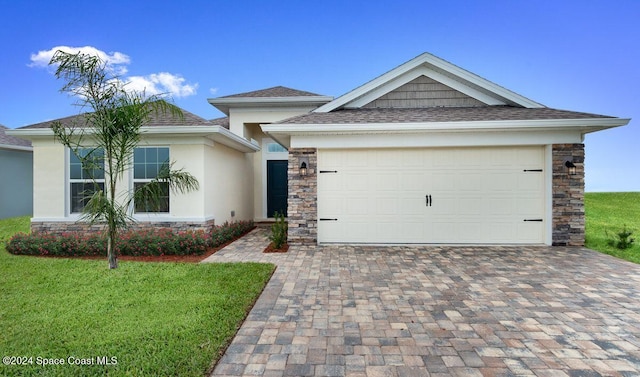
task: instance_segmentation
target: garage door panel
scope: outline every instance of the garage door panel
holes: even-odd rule
[[[344,150],[320,150],[318,154],[318,170],[338,170],[336,174],[318,174],[318,217],[337,218],[335,222],[318,222],[319,242],[426,243],[541,243],[544,239],[544,222],[524,222],[524,219],[541,219],[545,217],[544,176],[542,172],[524,172],[525,168],[540,169],[544,168],[544,149],[540,147],[501,147],[497,148],[459,148]],[[426,202],[430,195],[431,203]]]
[[[375,186],[368,188],[374,190],[378,192],[385,192],[385,191],[393,193],[397,193],[399,189],[398,179],[399,175],[398,173],[377,173],[375,176]]]
[[[345,215],[352,215],[356,216],[360,215],[367,216],[369,209],[369,204],[367,198],[350,198],[342,205],[346,206],[346,211]]]
[[[517,213],[516,204],[516,200],[509,198],[508,199],[502,198],[488,198],[487,201],[489,205],[485,215],[489,216],[498,215],[511,215]]]
[[[486,212],[486,206],[482,204],[484,201],[482,197],[476,196],[469,196],[460,198],[457,202],[458,207],[458,211],[462,212],[462,211],[470,215],[475,215],[479,216]]]
[[[538,200],[526,198],[527,199],[522,199],[518,200],[518,209],[517,213],[521,215],[523,219],[528,218],[543,218],[543,211]]]
[[[542,236],[544,230],[542,222],[524,222],[516,224],[516,235],[518,239],[524,240],[524,242],[531,242],[529,243],[539,242],[539,240]]]
[[[375,202],[370,204],[375,207],[376,211],[375,211],[374,215],[379,216],[390,216],[399,217],[399,210],[398,199],[395,197],[379,197]]]
[[[426,188],[430,188],[435,191],[447,191],[456,190],[458,186],[458,179],[457,174],[449,172],[435,172],[430,174],[430,179],[426,180],[428,183]]]
[[[472,242],[483,237],[483,226],[482,222],[477,221],[463,222],[458,222],[457,225],[458,228],[457,231],[458,234],[456,238],[460,241],[456,241],[456,242],[465,243]],[[446,241],[449,242],[453,242],[455,241]]]
[[[517,178],[517,190],[523,190],[538,191],[542,188],[543,182],[543,176],[542,172],[530,172],[524,173],[517,175],[516,180]]]
[[[344,186],[349,192],[362,191],[367,191],[371,185],[370,182],[372,177],[368,174],[360,173],[340,173],[345,176],[344,181]],[[337,174],[333,175],[338,178]]]

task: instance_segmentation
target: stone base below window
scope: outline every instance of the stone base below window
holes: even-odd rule
[[[31,231],[53,234],[59,234],[73,232],[87,233],[90,232],[99,232],[104,230],[104,225],[91,225],[81,222],[59,221],[37,221],[31,223]],[[130,225],[130,230],[140,230],[168,228],[175,232],[204,230],[202,231],[209,232],[215,225],[215,219],[202,222],[176,222],[160,221],[156,222],[148,221],[142,221],[134,223]]]

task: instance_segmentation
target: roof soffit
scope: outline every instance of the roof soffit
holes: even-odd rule
[[[380,76],[318,108],[313,112],[328,112],[342,108],[358,108],[423,75],[450,87],[482,102],[488,105],[507,105],[531,108],[539,108],[544,106],[487,80],[428,53],[424,53]]]

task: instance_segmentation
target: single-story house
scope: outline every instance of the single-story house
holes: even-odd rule
[[[185,194],[170,193],[163,211],[152,213],[132,208],[140,226],[170,226],[177,229],[206,227],[233,219],[264,221],[281,211],[289,218],[289,243],[364,243],[391,244],[406,243],[582,245],[584,241],[584,134],[627,124],[630,119],[548,108],[426,52],[337,98],[281,87],[209,99],[209,103],[224,113],[225,118],[206,120],[185,111],[183,120],[156,116],[145,128],[144,141],[134,157],[135,167],[121,189],[126,190],[151,177],[143,172],[168,159],[198,177],[201,190]],[[77,195],[83,182],[76,159],[52,137],[50,121],[13,130],[13,134],[32,140],[34,151],[34,230],[55,231],[74,227],[83,199]]]
[[[7,127],[0,125],[0,219],[19,216],[31,215],[33,206],[33,156],[31,142],[24,139],[12,136],[6,134]]]

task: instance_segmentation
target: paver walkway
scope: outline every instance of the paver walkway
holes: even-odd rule
[[[640,267],[587,249],[550,247],[421,247],[325,246],[292,247],[287,254],[264,254],[266,231],[259,229],[210,257],[207,261],[267,261],[278,265],[276,272],[212,375],[217,376],[257,375],[262,376],[610,376],[640,376]]]

